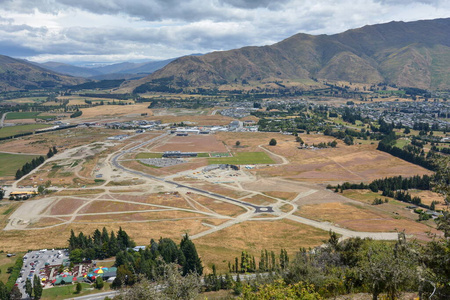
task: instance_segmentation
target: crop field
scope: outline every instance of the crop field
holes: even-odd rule
[[[225,164],[244,165],[249,164],[247,165],[256,164],[272,164],[275,162],[264,152],[238,152],[231,157],[209,158],[208,160],[209,164]]]
[[[51,116],[38,116],[42,113],[38,112],[11,112],[7,114],[6,119],[7,120],[26,119],[45,119],[54,118]]]
[[[162,158],[162,153],[150,153],[146,152],[144,153],[138,153],[135,158],[137,159],[141,159],[156,158]]]
[[[0,129],[0,138],[2,137],[6,137],[13,136],[19,134],[25,133],[32,132],[38,129],[46,128],[50,127],[50,125],[40,124],[29,124],[25,125],[21,125],[4,127]]]
[[[15,176],[17,170],[22,167],[22,166],[28,162],[32,162],[30,161],[37,156],[29,155],[12,154],[6,153],[0,153],[0,177],[10,177]]]

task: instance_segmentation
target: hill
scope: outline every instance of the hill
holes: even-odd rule
[[[273,45],[258,47],[248,47],[227,51],[215,52],[201,56],[188,56],[179,58],[152,74],[142,79],[126,83],[125,87],[131,88],[140,86],[140,91],[151,90],[159,90],[169,87],[206,87],[253,82],[259,84],[272,81],[303,81],[312,79],[339,80],[372,84],[383,82],[400,86],[427,89],[450,89],[450,83],[450,18],[410,22],[392,22],[384,24],[366,26],[333,35],[310,35],[300,33]]]
[[[0,55],[0,91],[10,91],[32,89],[49,88],[65,86],[68,86],[85,82],[84,79],[67,76],[56,73],[22,60],[18,60],[7,56]]]

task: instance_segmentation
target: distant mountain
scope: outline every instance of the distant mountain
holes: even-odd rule
[[[188,87],[217,86],[231,83],[272,81],[277,80],[302,80],[314,78],[329,80],[340,80],[373,84],[383,82],[403,86],[427,89],[450,89],[450,19],[431,20],[410,22],[392,22],[384,24],[367,26],[333,35],[318,35],[298,34],[271,46],[249,47],[227,51],[215,52],[198,57],[188,56],[177,59],[163,68],[140,80],[128,82],[126,87],[131,88],[141,86],[141,90],[150,89],[160,90],[165,87]]]
[[[63,74],[97,80],[126,79],[135,79],[144,77],[165,66],[176,58],[171,59],[141,63],[135,63],[127,62],[95,67],[81,67],[63,63],[56,62],[36,63],[32,63],[34,64],[53,71]]]
[[[82,83],[86,81],[85,79],[62,75],[35,65],[31,63],[6,56],[0,55],[0,91],[10,91],[31,89],[48,88],[67,86],[69,86]]]
[[[64,74],[79,77],[84,77],[86,78],[103,74],[103,73],[94,69],[83,67],[74,66],[69,64],[62,63],[56,62],[47,62],[39,64],[34,63],[42,67],[62,74]]]

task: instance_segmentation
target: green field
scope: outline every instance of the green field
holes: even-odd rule
[[[60,299],[64,299],[76,297],[86,295],[102,292],[93,288],[89,284],[85,283],[81,283],[82,287],[82,290],[79,295],[75,293],[76,285],[72,284],[61,286],[59,286],[43,290],[42,297],[43,300],[48,299],[54,299],[52,300]],[[105,282],[105,286],[102,291],[109,291],[109,283]]]
[[[275,162],[264,152],[238,152],[240,153],[235,153],[233,157],[211,158],[208,159],[209,164],[233,164],[237,165],[256,164],[272,164]]]
[[[162,158],[163,153],[152,153],[144,152],[142,153],[138,153],[135,158],[137,159],[141,159],[156,158]]]
[[[53,118],[55,117],[49,116],[37,116],[41,113],[39,112],[11,112],[7,114],[6,119],[7,120],[27,119],[48,119]]]
[[[210,157],[209,153],[198,153],[197,157]]]
[[[17,170],[22,167],[25,163],[30,162],[34,158],[39,156],[28,155],[12,154],[4,153],[0,153],[0,176],[4,177],[5,176],[15,176]]]
[[[395,146],[401,149],[403,149],[403,147],[411,143],[410,142],[410,141],[406,139],[398,139],[397,141],[396,139],[396,143]]]
[[[25,125],[11,126],[1,128],[0,131],[0,138],[12,136],[23,133],[32,132],[35,130],[50,127],[50,125],[38,124],[29,124]]]

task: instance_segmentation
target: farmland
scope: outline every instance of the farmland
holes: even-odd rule
[[[22,167],[25,163],[30,162],[34,158],[38,156],[32,155],[24,155],[16,154],[4,153],[0,153],[0,177],[3,177],[14,176],[17,170]]]
[[[33,132],[38,129],[41,129],[50,127],[50,125],[40,124],[29,124],[25,125],[21,125],[15,126],[4,127],[0,129],[0,138],[12,136],[24,133]]]

